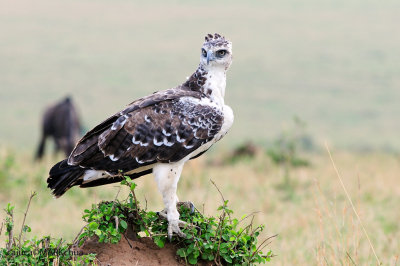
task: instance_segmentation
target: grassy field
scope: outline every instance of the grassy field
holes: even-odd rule
[[[221,203],[220,195],[211,183],[210,178],[214,181],[229,202],[237,217],[255,212],[255,223],[267,225],[263,237],[279,234],[267,248],[272,250],[276,256],[272,261],[271,265],[376,265],[376,261],[360,223],[353,212],[327,154],[309,155],[310,167],[290,169],[290,182],[285,184],[281,167],[272,163],[269,158],[261,153],[256,158],[241,160],[234,164],[218,165],[209,164],[210,157],[191,162],[184,170],[178,189],[178,195],[181,200],[192,200],[198,208],[208,214],[216,214],[216,209]],[[118,185],[111,185],[94,189],[84,189],[74,188],[59,199],[53,199],[46,187],[45,181],[46,171],[54,161],[49,158],[43,164],[32,164],[25,154],[15,154],[1,150],[1,162],[13,161],[8,171],[3,164],[1,168],[0,208],[4,208],[8,201],[16,205],[16,228],[19,228],[31,190],[39,193],[33,201],[26,221],[37,235],[49,234],[71,241],[83,225],[81,218],[83,209],[101,200],[113,200],[118,190]],[[386,154],[369,154],[359,155],[337,152],[333,152],[333,157],[362,222],[371,240],[379,260],[385,265],[398,265],[400,239],[398,203],[400,199],[400,189],[398,185],[399,157]],[[139,200],[152,211],[162,210],[162,200],[155,187],[155,182],[150,175],[137,180]],[[124,190],[120,193],[120,198],[124,198],[128,192]],[[0,218],[4,218],[4,212],[0,212]]]
[[[33,2],[25,0],[19,1],[1,0],[0,19],[0,89],[1,121],[0,142],[31,150],[38,140],[40,115],[45,106],[69,94],[73,95],[79,107],[87,130],[140,96],[178,85],[197,68],[200,46],[206,32],[220,32],[233,41],[234,62],[228,76],[226,101],[236,111],[235,124],[227,138],[229,143],[251,139],[261,143],[269,143],[296,115],[308,123],[310,133],[316,142],[331,140],[337,147],[361,149],[400,150],[400,127],[396,114],[400,113],[400,50],[400,35],[395,33],[400,22],[398,1],[322,1],[317,0],[255,1],[250,2],[234,1],[184,1],[140,3],[125,1],[59,1],[41,0]]]
[[[191,200],[208,214],[213,214],[220,203],[220,196],[209,180],[214,180],[238,216],[258,212],[254,221],[267,225],[263,237],[279,234],[269,246],[276,255],[271,265],[376,265],[376,259],[342,188],[323,144],[326,140],[333,149],[333,157],[382,265],[399,265],[400,237],[399,219],[400,188],[398,184],[400,140],[399,106],[400,92],[400,35],[396,33],[400,24],[400,1],[354,0],[321,1],[317,0],[251,1],[170,1],[135,2],[122,0],[106,1],[0,0],[0,137],[0,209],[10,202],[16,205],[18,226],[31,191],[37,191],[27,220],[36,235],[47,234],[71,241],[82,227],[81,212],[93,203],[114,198],[119,187],[113,186],[87,190],[74,189],[55,201],[46,188],[46,179],[49,168],[57,159],[47,156],[43,163],[33,163],[32,158],[39,136],[39,120],[45,106],[69,94],[77,103],[85,128],[89,129],[136,98],[181,84],[197,68],[200,49],[205,33],[220,32],[233,42],[234,62],[228,74],[226,100],[235,112],[235,123],[228,135],[213,150],[209,156],[192,162],[185,169],[179,187],[180,200]],[[296,132],[292,122],[295,115],[307,124],[304,134],[312,143],[313,152],[306,156],[312,166],[289,169],[290,183],[284,183],[285,169],[272,163],[264,151],[254,159],[242,160],[234,164],[214,164],[240,143],[250,140],[267,148],[284,132]],[[138,180],[138,197],[152,210],[162,209],[160,194],[156,192],[153,178],[149,176]]]

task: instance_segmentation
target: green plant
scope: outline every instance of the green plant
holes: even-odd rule
[[[223,204],[218,209],[220,213],[219,217],[206,217],[196,210],[192,213],[191,209],[183,205],[179,209],[181,219],[191,225],[182,229],[187,237],[183,238],[174,235],[170,242],[178,247],[177,255],[190,264],[195,264],[200,260],[213,262],[219,264],[246,265],[269,262],[273,252],[263,254],[262,249],[267,243],[266,241],[257,246],[257,238],[264,228],[264,226],[253,227],[252,221],[248,226],[240,227],[243,221],[232,217],[233,212],[228,206],[228,200],[223,200]],[[86,210],[83,219],[88,223],[84,228],[83,233],[78,236],[81,245],[87,237],[97,236],[99,242],[106,242],[117,243],[120,239],[122,234],[126,234],[129,229],[134,233],[134,237],[138,238],[142,235],[150,236],[161,249],[168,240],[167,235],[168,222],[154,212],[149,212],[140,209],[134,191],[136,184],[127,176],[122,183],[130,188],[131,192],[125,201],[102,202],[97,205],[92,205],[92,210]]]
[[[196,210],[193,214],[189,209],[184,206],[180,206],[181,219],[195,226],[183,229],[188,237],[184,239],[173,238],[173,243],[175,243],[180,247],[176,253],[187,262],[191,264],[196,264],[199,260],[212,261],[216,264],[221,265],[229,264],[236,265],[250,265],[256,263],[264,263],[269,261],[272,256],[272,250],[264,254],[261,250],[263,245],[257,245],[257,238],[264,228],[263,224],[254,228],[252,223],[244,227],[240,227],[240,221],[236,218],[232,218],[233,211],[228,206],[228,200],[225,200],[218,209],[220,213],[219,217],[206,217]],[[165,224],[159,227],[153,228],[153,234],[166,232]]]
[[[292,118],[294,122],[294,126],[292,129],[282,132],[270,148],[267,150],[267,154],[274,163],[282,166],[284,173],[284,181],[282,185],[286,188],[290,188],[290,169],[293,167],[308,166],[311,164],[307,159],[300,157],[299,152],[305,141],[303,140],[307,140],[308,150],[312,145],[312,143],[308,137],[304,133],[304,129],[306,126],[305,122],[297,117]]]
[[[84,221],[88,222],[87,226],[84,227],[83,233],[79,237],[81,245],[87,237],[91,237],[95,235],[99,238],[99,242],[112,243],[118,243],[121,237],[121,233],[125,232],[127,228],[127,223],[126,221],[127,217],[125,214],[127,209],[121,204],[116,204],[116,202],[102,202],[97,205],[92,205],[92,210],[84,210],[85,214],[83,216]]]
[[[27,225],[25,225],[25,218],[28,211],[31,199],[37,194],[32,193],[26,210],[20,233],[18,238],[15,238],[13,233],[14,229],[14,207],[9,202],[5,209],[6,215],[4,222],[7,236],[5,248],[0,248],[0,265],[71,265],[86,265],[95,263],[95,254],[81,255],[77,255],[70,249],[71,245],[66,243],[60,239],[53,239],[49,236],[39,238],[35,236],[27,240],[23,240],[22,238],[25,233],[31,232],[31,228]]]
[[[293,117],[294,124],[293,128],[290,129],[281,133],[271,147],[267,151],[267,153],[273,162],[277,164],[286,164],[294,167],[301,166],[308,166],[310,162],[305,159],[300,157],[299,152],[300,149],[311,149],[312,143],[309,137],[304,134],[304,130],[307,124],[298,117]]]
[[[9,180],[13,178],[12,174],[11,173],[12,168],[15,166],[15,155],[12,153],[8,153],[4,155],[0,153],[0,183],[3,185],[0,187],[0,191],[3,193],[8,193],[9,191],[10,184]]]

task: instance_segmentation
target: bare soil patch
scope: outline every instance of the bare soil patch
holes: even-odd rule
[[[122,237],[120,242],[118,244],[104,243],[99,243],[97,238],[93,237],[85,241],[78,251],[86,254],[95,253],[99,264],[100,265],[164,265],[168,266],[185,265],[185,261],[178,261],[178,258],[176,254],[177,247],[167,242],[164,248],[160,248],[153,242],[151,238],[146,237],[137,240],[133,240]]]

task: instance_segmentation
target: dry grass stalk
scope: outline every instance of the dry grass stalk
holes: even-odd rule
[[[23,223],[22,221],[21,229],[18,240],[19,244],[20,248],[21,246],[21,240],[22,234],[24,230],[25,222],[26,218],[30,205],[31,201],[34,196],[36,196],[36,192],[32,192],[30,196],[26,210],[24,214]]]
[[[329,157],[333,166],[337,176],[344,191],[348,200],[349,200],[351,206],[356,216],[365,235],[367,239],[372,250],[378,265],[381,265],[381,263],[377,255],[367,232],[356,209],[348,192],[343,182],[340,174],[335,164],[328,146],[326,142],[325,145],[325,146],[329,155]]]

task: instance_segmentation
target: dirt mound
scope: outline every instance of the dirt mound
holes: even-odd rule
[[[178,262],[176,252],[177,248],[173,245],[167,242],[164,248],[160,248],[153,242],[151,238],[142,238],[135,241],[122,237],[120,242],[118,244],[102,243],[98,243],[98,238],[93,238],[86,240],[84,244],[78,250],[84,254],[95,253],[98,260],[99,265],[167,265],[185,265],[185,262]]]

